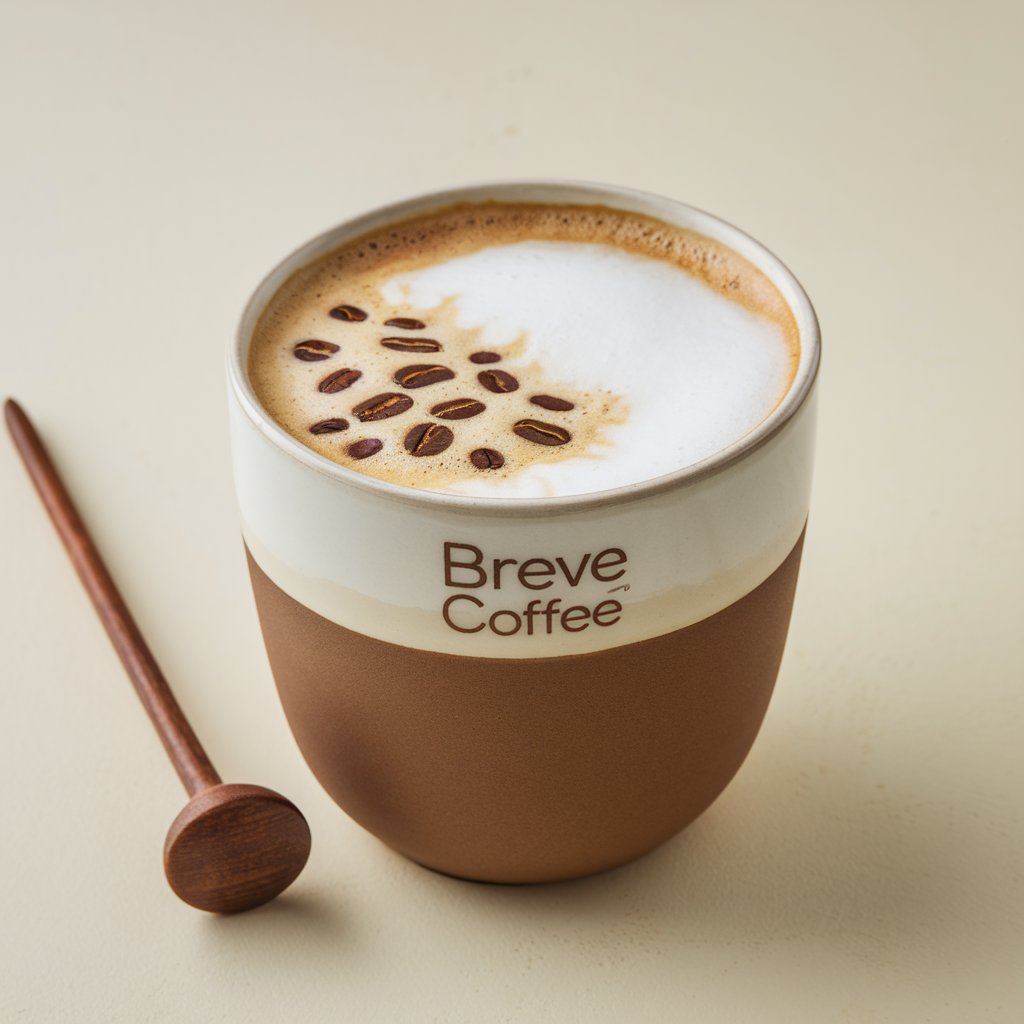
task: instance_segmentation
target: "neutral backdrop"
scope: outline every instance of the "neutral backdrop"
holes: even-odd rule
[[[162,664],[224,777],[276,787],[304,808],[315,838],[309,867],[285,897],[251,914],[218,920],[178,903],[161,876],[162,835],[185,799],[8,443],[0,443],[0,773],[5,780],[0,847],[0,1020],[5,1021],[1019,1021],[1024,1018],[1024,667],[1021,446],[1024,26],[1019,2],[538,2],[82,2],[4,4],[0,51],[0,289],[3,317],[0,384],[34,415]],[[578,883],[514,889],[461,883],[421,870],[386,849],[337,810],[306,770],[285,725],[262,650],[238,537],[226,439],[223,352],[249,290],[284,253],[342,218],[398,197],[475,180],[524,176],[582,178],[653,190],[719,213],[767,243],[803,281],[819,312],[825,340],[817,478],[803,574],[779,689],[752,755],[720,801],[688,831],[637,864]]]

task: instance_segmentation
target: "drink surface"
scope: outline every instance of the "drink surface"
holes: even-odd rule
[[[395,484],[456,494],[516,498],[584,494],[646,481],[699,462],[744,437],[768,416],[790,388],[799,358],[799,336],[792,314],[773,283],[747,260],[714,240],[646,216],[598,206],[485,202],[458,204],[362,235],[299,270],[275,293],[256,326],[249,355],[249,379],[267,413],[297,440],[342,466]]]

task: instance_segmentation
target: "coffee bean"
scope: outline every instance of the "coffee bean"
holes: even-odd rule
[[[416,338],[386,337],[381,340],[381,345],[392,350],[411,352],[438,352],[443,348],[437,340],[426,338]]]
[[[384,325],[401,329],[412,330],[424,329],[427,325],[420,320],[412,318],[399,317],[386,320]]]
[[[431,414],[445,420],[459,420],[469,418],[484,412],[486,408],[485,404],[474,399],[460,398],[439,403],[431,408]]]
[[[361,460],[369,457],[380,451],[383,447],[383,443],[380,439],[374,438],[365,438],[350,444],[347,449],[347,453],[353,458]]]
[[[484,470],[501,468],[504,464],[504,458],[501,453],[493,449],[485,448],[481,448],[473,451],[469,457],[471,462],[476,468]]]
[[[441,424],[423,423],[415,426],[407,433],[404,442],[406,450],[413,456],[431,456],[441,453],[450,446],[454,438],[453,430]]]
[[[396,416],[412,407],[413,401],[409,396],[393,393],[385,393],[373,397],[361,403],[352,409],[352,413],[362,422],[373,422]]]
[[[367,319],[367,313],[363,310],[355,306],[348,304],[342,304],[330,310],[330,316],[336,319],[348,322],[359,322]]]
[[[323,340],[309,339],[297,343],[293,349],[294,356],[303,361],[322,361],[340,350],[338,345]]]
[[[494,393],[507,393],[516,391],[519,386],[517,379],[509,373],[501,370],[486,370],[478,373],[478,379],[485,388]]]
[[[535,395],[530,398],[531,403],[550,411],[569,411],[575,408],[574,403],[563,399],[548,395]]]
[[[454,378],[454,372],[447,367],[436,365],[418,364],[405,367],[397,371],[393,377],[394,382],[408,389],[414,389],[434,384]]]
[[[362,376],[361,371],[349,368],[344,368],[330,374],[319,382],[318,389],[321,393],[333,394],[346,389]]]
[[[486,364],[498,362],[502,359],[498,353],[487,351],[480,351],[474,353],[469,356],[469,360],[476,364]]]
[[[309,431],[314,434],[326,434],[338,432],[348,429],[349,425],[348,420],[338,417],[322,420],[310,426]]]
[[[546,446],[563,445],[571,440],[571,434],[562,427],[531,419],[524,419],[515,423],[512,429],[519,436],[529,441]]]

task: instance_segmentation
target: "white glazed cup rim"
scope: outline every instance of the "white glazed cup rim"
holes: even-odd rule
[[[340,482],[386,499],[416,506],[479,515],[547,516],[625,503],[699,481],[750,455],[784,428],[804,404],[814,385],[820,361],[820,332],[815,312],[803,288],[784,264],[762,244],[724,220],[687,204],[646,192],[595,183],[552,179],[524,179],[478,183],[422,195],[386,204],[360,216],[349,219],[319,235],[287,256],[266,276],[248,300],[228,355],[228,377],[232,392],[253,425],[275,446],[308,468]],[[800,340],[799,364],[787,393],[773,411],[750,432],[705,459],[664,475],[615,488],[566,496],[533,498],[473,497],[412,488],[371,477],[331,461],[293,438],[264,411],[249,381],[246,369],[250,342],[257,320],[274,294],[291,275],[326,252],[373,229],[460,202],[489,200],[597,204],[643,213],[695,231],[729,246],[764,272],[779,290],[796,319]]]

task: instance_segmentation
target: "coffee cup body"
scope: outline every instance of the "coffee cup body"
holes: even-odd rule
[[[759,731],[778,672],[788,628],[809,506],[819,345],[815,314],[798,283],[774,256],[739,230],[683,204],[622,189],[560,182],[517,182],[465,188],[394,204],[327,232],[281,263],[258,288],[246,310],[228,362],[233,465],[244,538],[264,640],[285,713],[301,751],[322,785],[347,813],[390,846],[425,866],[460,877],[502,882],[548,881],[589,874],[632,860],[677,833],[711,804],[738,770]],[[330,462],[292,438],[263,410],[246,376],[248,349],[257,320],[277,289],[295,270],[367,230],[446,204],[481,199],[603,205],[657,217],[713,238],[738,252],[769,277],[794,313],[801,351],[789,389],[775,410],[753,431],[699,464],[627,487],[551,499],[473,498],[396,486]]]

